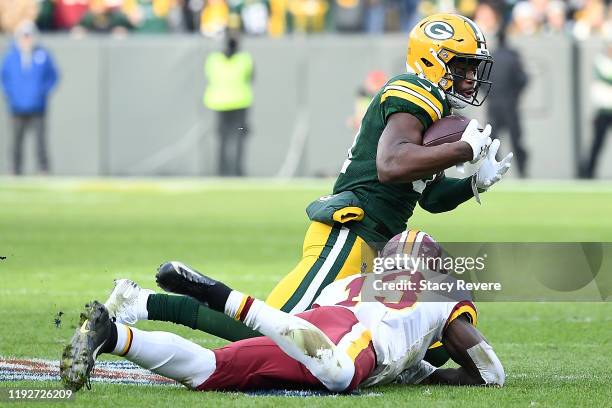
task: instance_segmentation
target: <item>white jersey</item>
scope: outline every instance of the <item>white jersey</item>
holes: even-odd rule
[[[377,365],[371,376],[360,385],[369,386],[393,382],[405,370],[409,368],[421,373],[426,367],[417,367],[421,364],[426,365],[422,360],[428,348],[442,338],[442,333],[447,324],[458,316],[467,313],[472,323],[476,322],[476,309],[470,301],[417,301],[417,294],[412,291],[402,291],[386,292],[382,297],[380,291],[374,293],[372,283],[376,279],[380,279],[380,275],[368,274],[349,277],[335,282],[326,287],[314,303],[320,306],[342,306],[350,309],[361,323],[370,331],[377,358]],[[384,280],[407,280],[408,272],[401,272],[390,275]],[[434,370],[428,365],[430,369],[425,376]]]

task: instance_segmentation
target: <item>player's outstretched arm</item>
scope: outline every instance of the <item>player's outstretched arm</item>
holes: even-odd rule
[[[405,183],[427,178],[437,173],[460,163],[471,161],[480,154],[478,144],[486,145],[488,136],[477,131],[477,122],[474,127],[476,131],[470,141],[465,140],[434,146],[422,146],[423,125],[413,114],[399,112],[390,116],[378,144],[376,162],[379,179],[381,183]]]
[[[490,345],[478,330],[464,318],[460,317],[452,321],[445,330],[442,341],[446,349],[454,361],[462,367],[458,368],[438,369],[420,383],[424,384],[471,385],[492,385],[503,386],[505,379],[505,373],[500,361]]]

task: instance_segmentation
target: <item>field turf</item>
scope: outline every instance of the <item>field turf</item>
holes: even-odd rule
[[[62,346],[70,337],[83,305],[91,299],[105,300],[115,277],[128,277],[153,289],[155,268],[165,260],[178,259],[251,294],[262,298],[299,259],[303,235],[308,224],[303,208],[313,199],[329,192],[331,181],[298,180],[287,183],[263,181],[117,180],[25,180],[4,179],[0,181],[0,255],[7,259],[0,261],[0,356],[55,359],[60,355]],[[73,406],[286,406],[438,406],[597,407],[612,406],[612,305],[608,303],[531,303],[479,304],[479,327],[496,350],[506,369],[507,381],[505,388],[400,387],[386,386],[365,390],[361,396],[309,397],[252,396],[236,393],[197,393],[174,387],[95,384],[92,390],[79,393]],[[423,229],[442,241],[612,241],[612,183],[526,183],[508,182],[483,196],[483,206],[470,201],[452,213],[432,215],[418,209],[409,226]],[[138,328],[173,331],[208,348],[225,343],[203,333],[170,324],[143,321]],[[0,387],[29,386],[58,386],[52,383],[0,383]],[[53,317],[62,310],[62,325],[56,329]]]

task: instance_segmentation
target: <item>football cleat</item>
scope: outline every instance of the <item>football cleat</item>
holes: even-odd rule
[[[97,301],[94,301],[90,304],[86,305],[85,313],[81,313],[81,325],[76,330],[69,344],[64,348],[60,364],[60,376],[65,388],[77,391],[81,389],[84,385],[91,390],[90,378],[91,372],[94,366],[96,358],[101,348],[105,342],[110,336],[111,330],[111,321],[107,309]]]
[[[215,299],[210,299],[210,295],[216,288],[223,287],[227,288],[224,284],[206,276],[198,272],[181,262],[173,261],[162,264],[158,269],[156,276],[156,280],[159,287],[168,292],[190,296],[203,303],[208,304]]]
[[[104,304],[108,311],[109,315],[113,321],[129,325],[133,325],[139,320],[138,317],[139,300],[151,294],[156,293],[148,289],[144,289],[134,282],[128,279],[118,279],[114,281],[114,288],[109,297]]]

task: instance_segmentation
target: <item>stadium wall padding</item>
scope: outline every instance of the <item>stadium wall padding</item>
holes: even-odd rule
[[[217,142],[215,116],[202,107],[202,94],[205,87],[203,68],[206,53],[222,47],[222,42],[195,36],[179,35],[123,38],[95,37],[76,38],[52,35],[44,37],[43,42],[53,53],[61,74],[61,82],[50,103],[49,142],[53,173],[63,175],[149,176],[154,175],[209,176],[215,174]],[[299,149],[296,176],[334,176],[338,171],[355,134],[345,124],[352,111],[357,90],[368,70],[381,69],[391,74],[403,71],[406,40],[404,35],[366,36],[317,35],[309,37],[290,37],[279,39],[245,39],[242,48],[251,52],[255,61],[255,102],[251,112],[246,169],[249,175],[262,177],[275,176],[283,164],[299,127],[300,118],[307,124],[304,149]],[[542,36],[512,39],[523,57],[530,76],[530,83],[522,101],[524,137],[530,154],[529,175],[540,178],[569,178],[574,175],[573,150],[573,103],[571,91],[571,41],[565,37]],[[581,58],[583,153],[587,152],[591,138],[589,91],[592,74],[592,60],[602,44],[594,40],[580,43]],[[0,102],[0,174],[10,173],[11,142],[10,119],[3,98]],[[612,178],[612,148],[608,144],[601,160],[600,175]],[[27,139],[26,172],[35,171],[32,138]],[[484,108],[472,108],[464,113],[485,119]],[[4,51],[8,43],[7,37],[0,39],[0,49]]]

